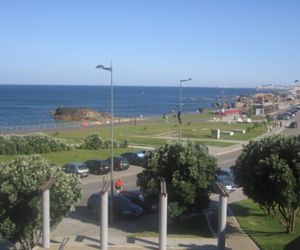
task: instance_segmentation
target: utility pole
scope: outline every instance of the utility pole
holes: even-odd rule
[[[166,250],[167,248],[167,201],[168,197],[166,187],[166,182],[164,181],[161,182],[161,187],[159,203],[159,249],[162,250]]]

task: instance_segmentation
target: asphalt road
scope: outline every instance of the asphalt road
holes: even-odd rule
[[[110,174],[105,174],[107,175],[89,175],[88,177],[84,178],[81,179],[82,183],[82,197],[80,202],[79,205],[86,205],[88,199],[94,192],[98,192],[103,185],[103,181],[106,180],[106,181],[110,181]],[[131,165],[129,169],[124,171],[113,172],[113,178],[116,179],[121,178],[124,183],[124,186],[126,190],[130,190],[135,189],[137,188],[136,183],[136,177],[137,173],[141,172],[143,169],[142,167],[134,166]]]
[[[64,218],[62,222],[58,226],[51,234],[51,238],[59,241],[66,237],[75,238],[75,241],[87,236],[94,238],[98,238],[99,232],[99,225],[97,220],[89,212],[86,207],[87,201],[90,195],[95,192],[99,191],[103,183],[104,177],[108,182],[110,179],[110,175],[108,174],[104,176],[91,175],[81,179],[82,183],[82,197],[80,201],[77,205],[74,211],[70,213],[68,217]],[[127,235],[131,233],[141,232],[149,230],[157,230],[158,222],[158,214],[152,215],[145,215],[138,220],[132,221],[127,221],[115,222],[113,226],[109,228],[109,234],[118,238],[118,237]],[[136,174],[142,171],[143,168],[135,166],[131,166],[128,170],[118,172],[114,172],[114,179],[121,178],[124,183],[125,189],[130,190],[137,189],[136,182]],[[217,157],[218,167],[227,168],[233,165],[238,155],[238,152],[235,152]],[[241,190],[237,190],[231,194],[229,198],[229,203],[239,200],[244,199],[244,197]],[[213,194],[211,198],[215,203],[218,199],[218,195]]]
[[[86,205],[87,200],[90,195],[95,192],[99,191],[103,183],[104,179],[108,181],[110,180],[110,175],[108,174],[106,175],[90,175],[87,177],[81,179],[82,183],[82,197],[79,205]],[[136,174],[142,171],[143,168],[136,166],[130,166],[129,170],[114,172],[114,179],[121,178],[124,183],[125,190],[130,190],[137,189],[136,182]],[[216,157],[217,161],[218,167],[223,168],[228,168],[234,164],[237,158],[241,151],[236,151]]]
[[[218,167],[223,168],[228,168],[234,165],[236,160],[240,154],[241,151],[239,150],[236,151],[227,153],[228,154],[221,155],[216,157],[217,161],[217,163]]]

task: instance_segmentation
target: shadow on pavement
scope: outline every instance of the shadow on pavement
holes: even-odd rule
[[[187,249],[191,249],[204,250],[216,250],[217,248],[217,246],[213,245],[209,245],[211,244],[207,245],[207,244],[199,246],[200,245],[192,244],[179,244],[179,247],[183,247]],[[229,250],[228,248],[225,250]]]
[[[115,221],[112,227],[123,231],[127,233],[139,233],[147,231],[153,231],[158,232],[158,214],[147,214],[137,219],[131,220],[127,220]],[[89,223],[95,225],[99,225],[98,217],[91,214],[85,206],[77,206],[75,211],[70,213],[67,217],[74,219],[82,221],[80,222]]]
[[[168,234],[185,235],[185,238],[187,235],[192,236],[200,237],[211,238],[212,236],[208,228],[204,215],[198,214],[182,219],[177,222],[172,221],[172,219],[168,216]],[[159,216],[157,212],[152,214],[146,214],[137,219],[131,220],[121,220],[115,221],[111,227],[113,229],[121,230],[126,234],[131,234],[144,233],[147,235],[157,235],[159,228]],[[70,213],[68,217],[86,223],[93,225],[100,225],[98,217],[91,214],[85,206],[77,206],[75,211]]]

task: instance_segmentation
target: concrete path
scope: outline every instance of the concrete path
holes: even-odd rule
[[[241,249],[241,245],[243,250],[259,250],[259,248],[245,232],[241,229],[239,224],[236,218],[230,208],[228,209],[227,226],[227,239],[226,237],[227,246],[231,249]]]
[[[159,249],[159,244],[157,238],[147,237],[148,238],[140,237],[114,237],[109,240],[109,249],[118,249],[122,250],[137,249]],[[167,249],[178,249],[208,250],[217,250],[217,244],[216,239],[212,238],[168,238],[167,243]],[[51,249],[61,250],[63,249],[67,250],[68,249],[100,249],[100,241],[95,237],[77,237],[75,238],[65,238],[57,239],[51,242]],[[40,247],[36,249],[44,249]]]

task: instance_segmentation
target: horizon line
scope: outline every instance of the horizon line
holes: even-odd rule
[[[9,83],[11,84],[4,83],[0,83],[0,86],[76,86],[92,86],[110,86],[110,84],[85,84],[55,83]],[[184,88],[239,88],[247,88],[252,89],[260,86],[251,87],[249,86],[237,86],[223,85],[219,84],[211,86],[199,85],[194,85],[188,84],[190,85],[185,85]],[[171,85],[165,84],[166,85],[152,84],[142,84],[138,85],[126,84],[113,84],[114,87],[172,87],[177,88],[180,86],[174,85],[169,84]]]

